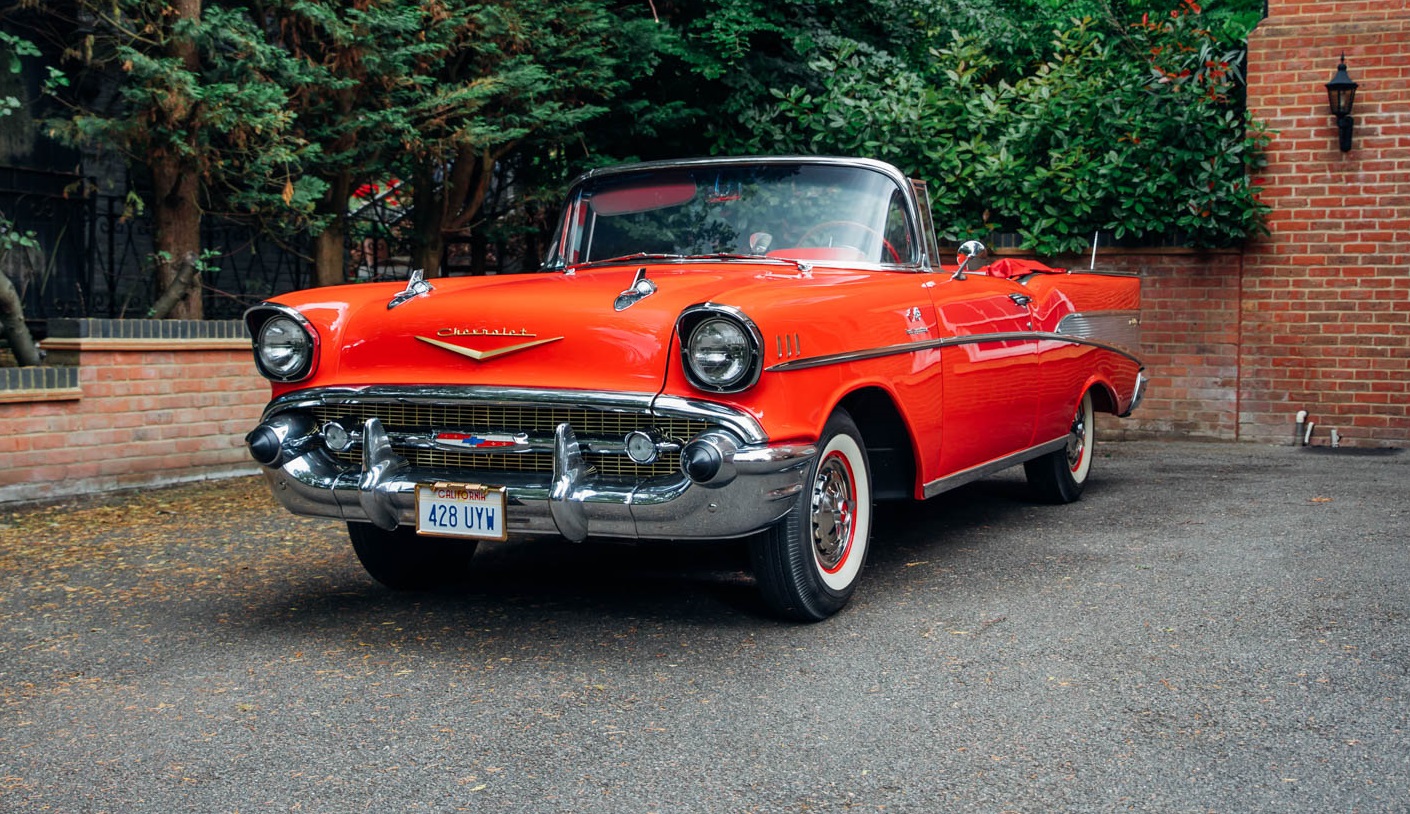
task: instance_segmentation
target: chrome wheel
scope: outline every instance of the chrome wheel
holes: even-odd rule
[[[830,419],[819,442],[820,452],[802,493],[784,520],[752,539],[750,548],[757,580],[766,602],[780,615],[804,621],[819,621],[842,609],[854,590],[867,555],[872,511],[870,472],[860,433],[848,414],[839,409]]]
[[[1067,434],[1064,447],[1025,463],[1024,467],[1030,486],[1040,499],[1053,503],[1067,503],[1079,499],[1090,473],[1095,442],[1095,428],[1093,400],[1090,392],[1085,392],[1079,401]]]
[[[813,488],[811,504],[811,526],[815,559],[824,581],[836,588],[837,576],[845,570],[849,554],[852,552],[857,528],[855,476],[846,456],[834,450],[819,465]]]
[[[1094,428],[1092,399],[1089,391],[1084,395],[1078,406],[1069,432],[1066,455],[1068,467],[1075,481],[1079,483],[1085,482],[1091,463],[1089,454]]]

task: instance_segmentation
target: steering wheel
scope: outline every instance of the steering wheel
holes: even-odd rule
[[[866,233],[880,241],[895,263],[900,264],[902,261],[899,253],[891,243],[883,237],[881,233],[865,224],[855,221],[842,219],[822,222],[807,229],[798,240],[798,244],[806,246],[809,239],[816,233],[820,233],[838,227],[853,228]]]

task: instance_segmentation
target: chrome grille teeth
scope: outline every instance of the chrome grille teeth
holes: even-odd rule
[[[396,436],[408,434],[426,435],[441,431],[551,435],[558,424],[568,422],[582,441],[621,441],[630,431],[656,429],[666,437],[686,441],[711,428],[706,421],[677,418],[655,418],[637,413],[566,407],[535,407],[474,404],[414,404],[389,402],[317,406],[312,410],[319,424],[335,419],[348,426],[358,426],[371,417],[377,417],[393,438],[393,449],[415,468],[436,471],[478,470],[524,473],[553,473],[552,452],[504,453],[465,452],[398,446]],[[592,453],[584,453],[585,461],[602,477],[635,480],[674,475],[680,471],[676,456],[665,456],[651,464],[636,464],[624,455]],[[334,455],[350,465],[358,465],[361,453],[359,445]]]

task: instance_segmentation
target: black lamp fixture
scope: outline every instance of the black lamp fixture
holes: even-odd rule
[[[1351,114],[1358,83],[1351,80],[1347,71],[1344,53],[1331,81],[1326,84],[1331,113],[1336,119],[1339,132],[1339,146],[1342,153],[1351,151],[1353,122]]]

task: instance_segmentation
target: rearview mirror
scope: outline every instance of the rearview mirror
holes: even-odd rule
[[[989,254],[986,246],[978,240],[969,240],[961,244],[958,249],[957,258],[958,267],[952,279],[964,279],[965,271],[975,271],[987,265]]]

